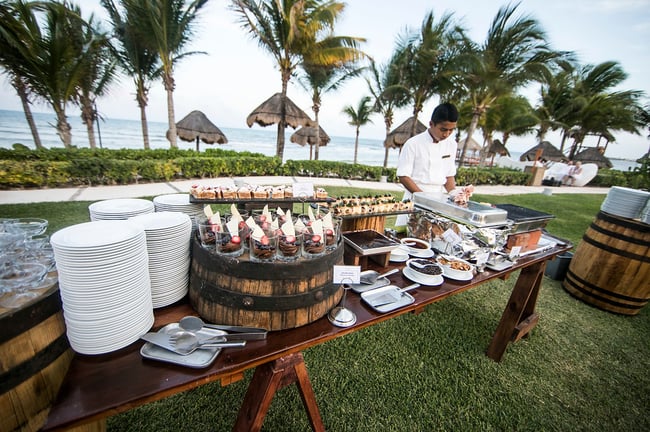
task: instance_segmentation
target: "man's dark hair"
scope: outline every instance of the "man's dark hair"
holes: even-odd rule
[[[456,123],[458,121],[459,115],[457,108],[453,104],[449,103],[442,103],[435,108],[433,112],[431,117],[431,121],[435,124],[442,122],[452,122]]]

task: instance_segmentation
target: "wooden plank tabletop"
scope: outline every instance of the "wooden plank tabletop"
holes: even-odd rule
[[[356,314],[358,320],[354,326],[346,328],[335,327],[324,317],[304,326],[269,333],[266,340],[249,341],[244,349],[224,349],[212,365],[203,369],[194,369],[142,358],[139,351],[144,342],[138,341],[116,352],[93,356],[76,354],[43,430],[63,429],[96,421],[150,402],[217,380],[222,380],[223,384],[236,381],[248,370],[290,354],[300,352],[310,347],[412,311],[417,311],[429,304],[478,286],[491,279],[504,277],[517,270],[549,259],[571,248],[570,244],[519,259],[513,267],[503,271],[484,271],[469,281],[461,282],[446,280],[442,285],[435,287],[423,286],[409,293],[416,299],[412,305],[387,313],[377,313],[363,303],[359,295],[351,291],[347,294],[345,306]],[[185,300],[174,305],[156,310],[154,329],[179,320],[184,315],[197,315]],[[400,273],[389,276],[391,283],[403,287],[412,283]],[[391,263],[390,268],[404,266]]]

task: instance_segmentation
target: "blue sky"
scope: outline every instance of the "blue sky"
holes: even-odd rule
[[[257,105],[281,89],[280,75],[271,57],[247,35],[237,22],[237,17],[227,6],[229,2],[222,0],[211,0],[202,11],[195,41],[189,49],[208,53],[187,58],[178,65],[176,72],[175,108],[177,121],[195,108],[203,110],[217,126],[246,128],[245,118]],[[610,60],[618,61],[630,76],[620,89],[638,89],[650,94],[650,0],[522,0],[518,12],[536,17],[546,31],[553,48],[575,52],[583,64],[595,64]],[[437,18],[450,11],[464,23],[474,41],[482,42],[493,19],[503,2],[476,0],[446,1],[402,0],[398,1],[348,0],[344,15],[337,27],[337,33],[367,38],[363,49],[380,63],[385,62],[392,52],[397,38],[406,28],[417,29],[426,13],[432,9]],[[354,136],[354,130],[341,111],[346,104],[356,106],[359,100],[368,93],[365,82],[360,79],[350,82],[336,93],[324,94],[319,124],[332,136]],[[110,118],[139,119],[139,114],[133,96],[132,82],[125,77],[97,106],[103,115]],[[607,155],[611,157],[639,158],[650,146],[646,131],[642,136],[616,133],[616,143],[610,144]],[[148,114],[149,120],[166,122],[166,97],[161,84],[152,86]],[[4,75],[0,77],[0,109],[21,110],[19,101]],[[312,116],[310,95],[293,79],[288,91],[290,98]],[[361,137],[382,139],[384,135],[383,119],[377,114],[370,125],[361,128]],[[534,145],[534,136],[511,139],[511,150],[522,151]],[[94,12],[103,17],[98,0],[80,0],[83,13]],[[437,101],[434,97],[425,107],[419,118],[426,123]],[[395,127],[410,116],[410,109],[396,114]],[[524,93],[535,103],[538,89],[532,87]],[[37,104],[34,111],[48,112],[47,105]],[[559,138],[551,136],[550,140],[559,144]],[[76,115],[77,111],[71,108],[70,115]],[[595,145],[594,139],[586,145]]]

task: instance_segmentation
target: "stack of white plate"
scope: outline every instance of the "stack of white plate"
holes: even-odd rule
[[[169,194],[157,196],[153,199],[156,213],[165,211],[174,212],[180,212],[186,214],[191,218],[194,230],[196,227],[196,222],[197,218],[205,217],[203,211],[204,204],[190,203],[190,193],[186,194]]]
[[[640,216],[650,197],[650,192],[628,188],[613,186],[601,206],[601,211],[617,216],[634,219]]]
[[[71,347],[77,352],[83,354],[98,354],[110,352],[131,344],[152,327],[154,321],[145,233],[139,225],[128,221],[94,221],[64,228],[52,235],[50,239],[55,255],[67,334]]]
[[[153,202],[143,199],[112,199],[97,202],[90,205],[89,210],[91,221],[104,220],[124,220],[137,215],[152,213],[155,211]]]
[[[190,241],[192,229],[192,223],[188,215],[177,212],[158,212],[150,214],[142,215],[131,218],[130,220],[142,226],[145,232],[149,262],[148,266],[151,283],[152,304],[154,308],[167,306],[183,298],[188,292],[190,257]]]

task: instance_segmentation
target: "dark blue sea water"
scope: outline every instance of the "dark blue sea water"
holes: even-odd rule
[[[274,125],[264,128],[256,125],[249,129],[219,127],[229,140],[228,144],[214,145],[224,149],[258,152],[273,157],[276,152],[276,137],[277,129]],[[137,149],[143,147],[140,121],[117,119],[106,119],[99,122],[99,132],[95,136],[98,147],[101,139],[101,147],[111,149],[128,148]],[[19,111],[0,110],[0,147],[9,148],[15,143],[21,143],[34,149],[32,137],[23,113]],[[354,138],[332,136],[329,145],[319,148],[319,159],[352,163],[354,159]],[[358,163],[374,166],[383,166],[384,149],[382,140],[359,137]],[[34,113],[35,119],[42,143],[46,148],[63,147],[54,127],[56,120],[54,114]],[[307,160],[310,156],[310,146],[302,146],[290,142],[290,136],[296,131],[288,128],[285,135],[284,160]],[[153,148],[169,148],[169,143],[164,136],[168,128],[166,123],[148,121],[150,145]],[[73,145],[80,147],[89,147],[86,129],[79,116],[69,116],[68,120],[72,127]],[[634,161],[611,159],[615,169],[625,171],[638,165]],[[395,148],[389,151],[388,167],[397,166],[398,152]],[[179,149],[194,149],[196,144],[178,140]],[[519,159],[521,152],[511,152],[511,158]],[[205,149],[208,145],[200,142],[200,148]]]

